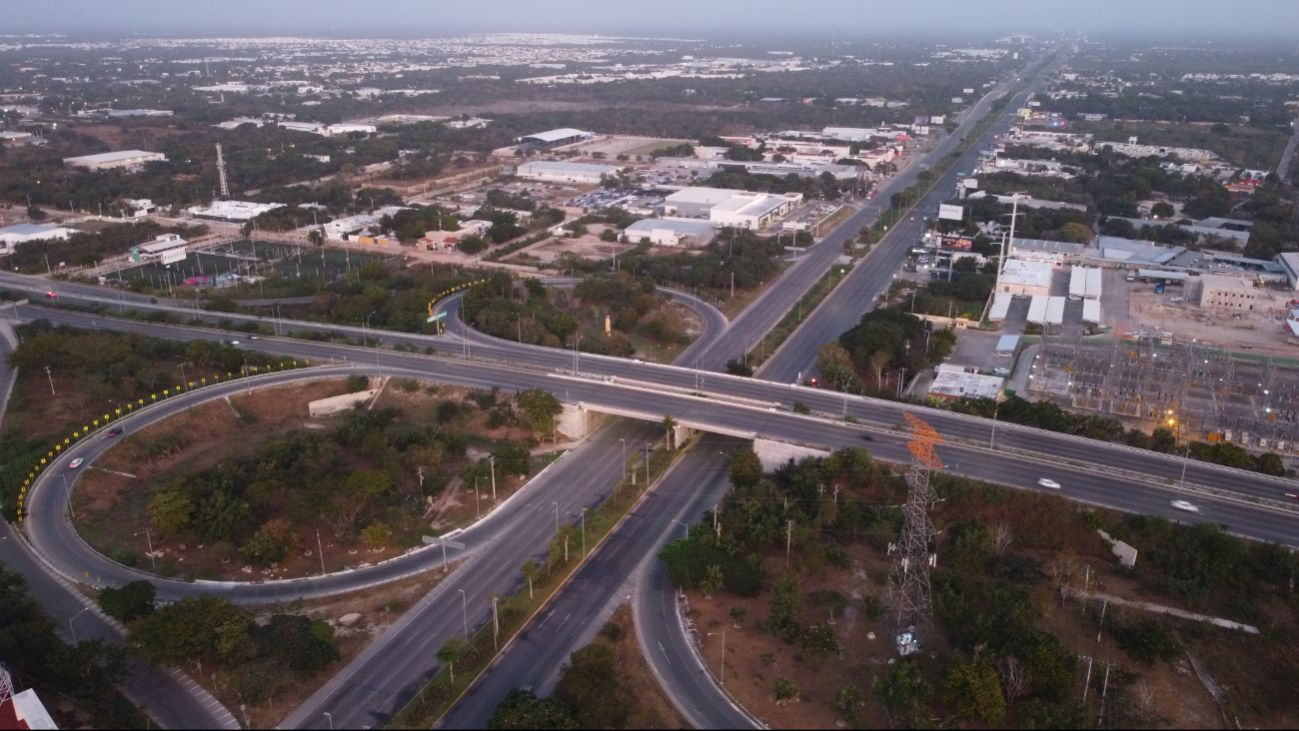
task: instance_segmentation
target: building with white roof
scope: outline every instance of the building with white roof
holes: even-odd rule
[[[1277,260],[1287,278],[1290,287],[1299,291],[1299,253],[1291,252],[1279,254]]]
[[[10,254],[17,245],[38,240],[66,240],[71,233],[69,229],[59,226],[44,224],[23,223],[0,228],[0,255]]]
[[[761,193],[752,193],[723,189],[696,187],[688,187],[675,192],[665,198],[664,213],[687,217],[708,218],[711,222],[720,226],[732,226],[757,230],[763,228],[775,219],[794,210],[802,202],[802,195],[795,193],[776,195]]]
[[[166,161],[166,157],[162,153],[150,152],[139,150],[126,150],[85,156],[66,158],[63,161],[65,165],[84,168],[90,170],[99,170],[119,168],[124,169],[138,168],[149,162],[160,161]]]
[[[592,138],[594,134],[590,132],[569,128],[562,128],[528,135],[518,138],[515,142],[541,147],[550,148],[564,146]]]
[[[233,223],[241,223],[249,221],[262,214],[286,206],[276,203],[262,203],[239,201],[214,201],[210,206],[196,206],[185,209],[187,215],[194,218]]]
[[[1005,380],[998,376],[989,376],[968,372],[960,366],[943,364],[938,366],[935,378],[927,394],[933,397],[954,399],[965,398],[981,398],[996,399],[1000,394]]]
[[[587,184],[599,184],[603,178],[615,175],[621,168],[613,166],[594,164],[548,161],[531,161],[519,165],[516,170],[516,176],[523,178],[542,181],[587,183]]]
[[[1054,272],[1054,266],[1048,262],[1028,261],[1017,259],[1008,259],[1001,272],[997,285],[997,291],[1006,292],[1020,296],[1048,296]]]
[[[1196,283],[1199,289],[1199,307],[1226,310],[1253,311],[1267,311],[1275,308],[1274,299],[1271,293],[1264,289],[1256,286],[1250,281],[1243,278],[1209,274],[1202,274]]]
[[[671,246],[704,246],[715,236],[715,226],[710,222],[689,219],[671,218],[658,218],[638,220],[626,228],[624,234],[629,242],[636,243],[647,240],[656,245]]]
[[[131,248],[130,255],[131,261],[139,263],[154,263],[168,265],[186,259],[188,242],[177,234],[169,233],[158,236],[154,241]]]

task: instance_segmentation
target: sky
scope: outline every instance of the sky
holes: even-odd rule
[[[1299,46],[1299,0],[471,0],[66,0],[0,0],[0,34],[51,33],[106,37],[141,34],[208,36],[217,34],[433,37],[470,32],[550,32],[701,37],[741,34],[775,35],[870,34],[933,32],[945,35],[1060,31],[1121,36],[1227,38],[1256,37],[1273,41],[1289,37]]]

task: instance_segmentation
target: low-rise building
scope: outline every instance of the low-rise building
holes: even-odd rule
[[[960,366],[943,364],[938,366],[935,378],[928,392],[931,397],[952,399],[969,398],[982,398],[995,399],[1000,395],[1005,379],[999,376],[989,376],[971,372]]]
[[[241,223],[249,221],[262,214],[285,206],[284,204],[272,203],[261,203],[241,201],[214,201],[210,206],[196,206],[185,209],[185,214],[193,218],[231,223]]]
[[[557,182],[573,182],[591,184],[599,184],[603,178],[615,175],[621,168],[613,166],[594,164],[547,161],[531,161],[519,165],[515,172],[518,177],[535,180]]]
[[[560,147],[593,138],[594,134],[590,132],[569,128],[562,128],[528,135],[518,138],[515,142],[536,147],[549,148]]]
[[[71,233],[69,229],[54,225],[25,223],[0,228],[0,255],[10,254],[17,245],[39,240],[66,240]]]
[[[68,158],[63,159],[64,165],[92,170],[119,169],[133,169],[141,167],[147,163],[168,160],[162,153],[150,152],[139,150],[124,150],[120,151]]]
[[[720,226],[732,226],[756,230],[764,228],[775,219],[792,211],[802,202],[802,195],[795,193],[776,195],[761,193],[748,193],[725,189],[697,187],[688,187],[673,193],[665,198],[663,209],[664,213],[693,218],[705,218]]]
[[[1279,254],[1276,261],[1281,267],[1287,279],[1289,286],[1295,290],[1299,290],[1299,253],[1291,252]]]
[[[997,291],[1019,296],[1038,296],[1045,297],[1049,295],[1055,267],[1051,262],[1027,261],[1019,259],[1008,259],[1003,266],[997,285]]]
[[[1209,274],[1203,274],[1198,279],[1199,296],[1198,303],[1200,307],[1222,310],[1257,311],[1266,311],[1275,308],[1274,298],[1267,290],[1256,286],[1250,281],[1243,278]]]
[[[623,232],[628,242],[635,243],[647,240],[656,245],[669,246],[689,246],[696,247],[705,245],[715,236],[715,228],[712,223],[698,220],[673,218],[642,219],[631,224]]]
[[[188,242],[177,234],[169,233],[158,236],[154,241],[131,248],[130,255],[131,261],[139,263],[152,263],[166,265],[186,260]]]

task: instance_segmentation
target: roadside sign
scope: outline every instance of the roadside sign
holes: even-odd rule
[[[434,322],[440,320],[446,316],[446,312],[440,312],[428,318],[427,317],[427,322]]]

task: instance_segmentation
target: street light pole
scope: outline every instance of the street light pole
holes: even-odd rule
[[[493,503],[497,500],[496,492],[496,483],[494,471],[494,455],[489,457],[489,461],[491,470],[492,496]]]
[[[725,631],[724,629],[719,632],[708,633],[710,637],[717,634],[721,634],[722,640],[722,648],[719,678],[719,685],[724,685],[725,653]]]
[[[73,643],[77,642],[75,633],[75,629],[73,625],[73,621],[86,611],[89,610],[89,607],[85,607],[79,612],[71,618],[70,617],[69,622],[70,630],[72,635]]]
[[[999,407],[999,402],[994,399],[994,413],[992,423],[990,439],[989,445],[990,449],[994,447],[996,420]]]
[[[332,731],[333,727],[332,720],[332,716],[330,712],[323,712],[323,716],[324,714],[328,719],[329,723],[329,727]]]
[[[557,534],[559,530],[559,514],[558,505],[556,501],[552,501],[552,505],[554,506],[555,514],[555,528]]]
[[[468,642],[467,619],[467,604],[465,590],[461,589],[458,591],[462,596],[462,613],[464,637],[467,643]]]
[[[578,375],[580,372],[579,347],[580,343],[584,336],[576,338],[574,345],[574,375]]]

